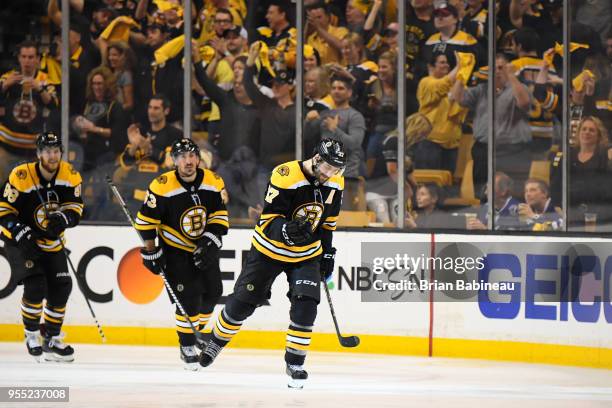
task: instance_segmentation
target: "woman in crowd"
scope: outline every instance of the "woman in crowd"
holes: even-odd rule
[[[109,44],[107,52],[106,66],[109,67],[114,75],[117,86],[117,98],[126,112],[130,112],[134,106],[134,94],[133,79],[134,55],[130,47],[124,42],[114,42]]]

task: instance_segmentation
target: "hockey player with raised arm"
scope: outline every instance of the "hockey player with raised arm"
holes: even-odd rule
[[[222,294],[222,287],[219,258],[223,235],[226,235],[229,227],[228,216],[223,197],[225,193],[223,180],[212,171],[200,168],[200,149],[191,139],[179,139],[172,144],[171,155],[176,169],[161,175],[151,182],[144,202],[136,217],[135,224],[145,243],[141,253],[145,267],[155,274],[163,272],[193,325],[197,330],[202,331],[209,319],[217,302]],[[196,339],[190,325],[177,307],[175,315],[177,332],[180,345],[180,357],[185,363],[185,369],[199,370]]]
[[[207,367],[240,329],[244,321],[271,296],[271,286],[280,272],[286,272],[289,283],[290,323],[287,331],[285,353],[286,371],[290,378],[289,387],[301,389],[308,375],[303,367],[310,342],[320,296],[320,281],[330,279],[334,266],[335,249],[332,245],[332,234],[335,229],[341,205],[344,180],[341,174],[346,164],[346,156],[342,143],[331,139],[324,139],[319,142],[314,157],[304,161],[292,161],[279,165],[273,170],[265,197],[265,206],[253,233],[252,245],[244,267],[235,284],[234,291],[228,298],[224,308],[218,316],[209,343],[200,356],[200,365]]]
[[[63,250],[65,229],[74,227],[79,223],[83,210],[83,202],[81,197],[82,181],[80,174],[67,162],[62,160],[62,142],[59,136],[50,132],[39,134],[36,141],[37,161],[21,164],[13,169],[3,187],[0,199],[0,236],[6,243],[5,247],[11,264],[24,288],[21,306],[21,313],[25,329],[25,339],[28,352],[37,360],[72,362],[74,358],[74,351],[72,347],[64,343],[61,329],[66,311],[66,305],[72,289],[72,280],[68,270],[66,255]],[[43,335],[41,344],[41,328]],[[40,322],[42,315],[44,323]]]

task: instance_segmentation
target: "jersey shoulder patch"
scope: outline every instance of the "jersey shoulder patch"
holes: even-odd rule
[[[161,196],[169,196],[173,192],[179,189],[184,189],[179,182],[177,178],[174,169],[161,175],[154,179],[150,184],[149,189],[155,194]]]
[[[35,183],[34,179],[31,177],[36,177],[35,180],[38,181],[38,177],[33,175],[37,174],[36,173],[36,167],[35,169],[36,162],[22,164],[14,168],[11,172],[9,176],[9,183],[20,192],[28,192],[34,189]]]
[[[335,175],[330,178],[325,184],[326,186],[337,189],[337,190],[342,191],[344,190],[344,177],[341,175]]]
[[[202,182],[202,186],[207,189],[212,188],[212,190],[219,192],[225,188],[223,179],[218,174],[211,170],[204,169],[204,176]]]
[[[269,182],[276,187],[283,189],[293,189],[298,187],[302,183],[307,181],[301,169],[298,161],[294,161],[290,162],[284,163],[274,168]]]
[[[74,168],[69,162],[61,161],[57,177],[56,178],[56,184],[65,185],[69,187],[75,187],[83,182],[80,174]]]

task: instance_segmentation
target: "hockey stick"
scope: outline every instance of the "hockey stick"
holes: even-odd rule
[[[324,287],[330,309],[337,336],[339,340],[341,346],[349,348],[355,347],[359,345],[360,341],[359,337],[355,336],[342,336],[340,332],[337,320],[329,290],[325,281],[322,282]]]
[[[77,284],[85,300],[91,314],[97,327],[98,331],[103,343],[105,343],[106,339],[101,326],[90,303],[88,298],[83,290],[82,285],[76,270],[69,256],[68,251],[65,247],[64,241],[60,237],[61,246],[61,250],[64,254],[67,260],[69,266],[77,282]],[[47,220],[49,220],[49,216],[46,204],[38,188],[38,183],[35,183],[35,190],[38,197],[40,201]],[[26,168],[31,179],[34,183],[34,179],[32,175],[28,164],[26,164]]]
[[[187,314],[168,281],[165,275],[165,271],[162,271],[159,275],[162,279],[164,284],[174,303],[175,303],[181,314],[185,318],[194,334],[198,343],[203,344],[207,343],[204,334],[197,330]],[[134,220],[126,204],[116,186],[108,175],[106,175],[106,180],[113,194],[118,200],[123,211],[131,225],[136,230],[142,244],[144,245],[144,240],[140,234],[136,229]]]

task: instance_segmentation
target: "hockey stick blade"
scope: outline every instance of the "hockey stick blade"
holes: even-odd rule
[[[360,342],[359,338],[356,336],[343,336],[341,335],[334,308],[330,293],[327,285],[323,280],[323,285],[326,295],[328,302],[329,307],[337,336],[341,346],[348,348],[350,348],[358,346]]]
[[[360,344],[360,340],[359,337],[355,336],[346,336],[348,337],[341,336],[340,339],[340,343],[343,347],[352,348],[352,347],[356,347]]]

